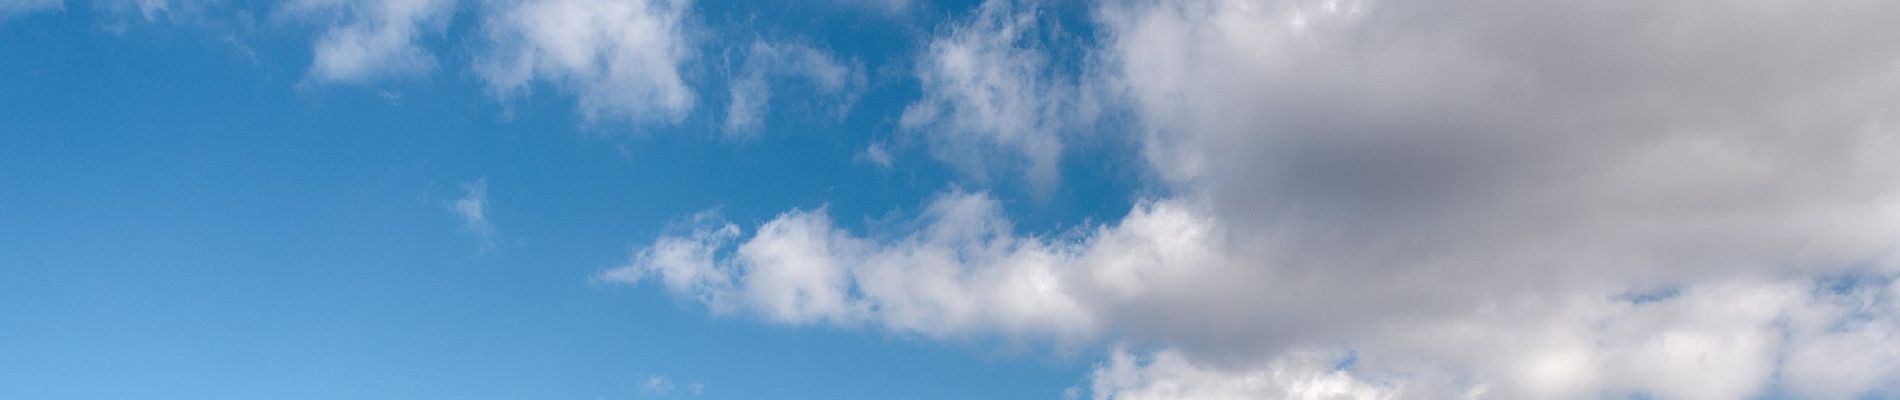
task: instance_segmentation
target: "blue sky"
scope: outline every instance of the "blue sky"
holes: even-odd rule
[[[230,5],[186,21],[109,15],[75,2],[64,11],[20,15],[0,24],[0,90],[3,173],[0,300],[0,398],[968,398],[1044,398],[1058,396],[1089,364],[1078,359],[1005,354],[984,346],[920,342],[872,332],[776,327],[733,318],[715,318],[652,290],[592,283],[594,271],[625,263],[631,245],[648,240],[680,216],[714,207],[735,220],[766,219],[786,208],[820,206],[873,217],[927,196],[949,179],[936,167],[894,173],[852,158],[873,138],[889,135],[888,115],[906,92],[898,83],[873,91],[843,120],[777,112],[757,137],[740,143],[721,138],[716,117],[696,115],[675,127],[581,122],[570,99],[549,93],[501,102],[488,96],[454,57],[467,46],[436,36],[427,46],[445,65],[432,73],[359,86],[308,83],[310,28],[266,26],[250,32],[218,17],[268,9],[269,5]],[[920,34],[879,14],[847,9],[809,12],[860,28],[809,29],[812,24],[783,23],[777,28],[814,38]],[[465,183],[487,181],[486,214],[495,228],[491,249],[450,210]],[[1071,224],[1096,210],[1088,192],[1070,191],[1057,213],[1046,224]],[[886,63],[909,44],[842,40],[870,63]],[[725,11],[778,22],[804,18],[798,6]],[[643,389],[652,375],[665,376],[677,389],[664,395]],[[683,393],[694,382],[706,386],[699,396]],[[708,70],[705,86],[723,80]]]
[[[1900,46],[1886,41],[1893,3],[1847,1],[1796,10],[1779,3],[1701,5],[1334,1],[956,1],[721,2],[573,0],[19,1],[0,6],[0,398],[962,399],[1421,398],[1876,398],[1900,388],[1900,172],[1899,115],[1876,105],[1900,98]]]

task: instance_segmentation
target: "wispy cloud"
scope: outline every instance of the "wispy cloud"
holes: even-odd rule
[[[749,135],[761,128],[764,120],[770,110],[773,84],[788,79],[801,79],[809,82],[815,90],[807,93],[797,93],[801,103],[814,103],[826,105],[815,110],[823,114],[827,111],[840,117],[851,108],[858,94],[867,83],[862,67],[839,60],[830,54],[803,44],[755,41],[744,54],[743,66],[729,82],[730,101],[727,108],[724,129],[728,137],[741,138]]]
[[[0,23],[17,16],[39,11],[60,10],[64,8],[64,0],[10,0],[8,1],[0,2]]]
[[[696,103],[695,91],[684,81],[681,66],[695,55],[687,18],[690,2],[679,0],[584,1],[580,0],[519,0],[493,3],[482,24],[489,44],[478,58],[476,68],[494,94],[505,100],[529,91],[538,82],[574,94],[589,121],[612,120],[676,123],[684,119]]]
[[[390,76],[417,74],[434,69],[438,61],[418,42],[424,34],[445,30],[455,5],[453,0],[301,0],[285,4],[281,13],[292,18],[313,21],[328,26],[313,46],[313,60],[307,79],[328,83],[359,83]]]
[[[654,374],[646,377],[641,386],[641,392],[652,397],[673,397],[677,395],[696,396],[703,394],[706,387],[705,383],[701,381],[694,381],[686,384],[681,388],[672,376],[660,374]]]
[[[489,251],[494,249],[497,230],[487,216],[488,190],[487,179],[483,178],[475,181],[462,185],[462,196],[450,204],[450,209],[462,219],[462,229],[480,239],[483,251]]]

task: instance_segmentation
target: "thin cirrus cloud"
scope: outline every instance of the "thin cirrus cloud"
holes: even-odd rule
[[[1882,16],[1900,14],[1893,2],[1605,3],[1454,1],[1423,2],[1111,2],[1095,6],[1089,68],[1072,76],[1052,76],[1037,63],[1051,54],[1013,40],[1041,27],[1034,4],[987,2],[967,24],[937,37],[918,65],[925,97],[906,111],[904,127],[933,137],[933,150],[1013,153],[1027,168],[1062,157],[1060,126],[1087,106],[1129,113],[1147,167],[1167,194],[1142,202],[1122,220],[1074,235],[1017,234],[987,194],[952,191],[933,200],[907,236],[865,238],[835,226],[823,210],[792,210],[750,231],[720,222],[640,248],[629,265],[603,273],[624,281],[650,280],[723,313],[746,313],[779,323],[860,326],[936,338],[987,337],[1060,343],[1115,343],[1117,351],[1089,377],[1088,392],[1097,399],[1252,398],[1567,398],[1605,396],[1717,399],[1770,395],[1836,399],[1888,392],[1900,374],[1894,275],[1900,267],[1900,141],[1889,105],[1900,99],[1900,47]],[[1064,83],[1101,90],[1032,90]]]

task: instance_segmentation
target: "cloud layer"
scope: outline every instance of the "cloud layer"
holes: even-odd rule
[[[1788,1],[1239,1],[1113,0],[1090,4],[1076,27],[1051,3],[991,0],[929,32],[902,66],[921,92],[890,117],[900,146],[912,137],[971,187],[1029,186],[1042,194],[1061,184],[1063,167],[1090,140],[1137,143],[1142,195],[1120,219],[1059,232],[1022,232],[989,190],[945,190],[892,233],[856,233],[823,208],[790,210],[754,227],[698,214],[595,277],[607,282],[650,282],[721,315],[744,315],[786,325],[857,327],[941,340],[988,340],[1108,352],[1082,386],[1096,399],[1245,398],[1746,398],[1763,394],[1802,398],[1888,397],[1900,392],[1900,154],[1900,23],[1900,3],[1882,0]],[[820,112],[843,117],[872,85],[856,59],[801,40],[713,38],[684,0],[302,0],[276,5],[278,15],[315,25],[308,82],[362,84],[464,64],[503,103],[541,89],[573,97],[588,122],[681,125],[718,83],[730,94],[717,130],[738,138],[761,130],[783,85],[808,85]],[[471,232],[490,241],[485,182],[476,181],[451,206]],[[740,59],[722,83],[693,79],[709,43],[745,43],[724,53]],[[474,16],[466,59],[429,50],[464,9]],[[152,17],[179,2],[126,0],[98,6]],[[65,6],[61,1],[0,2],[0,19]],[[862,157],[889,169],[898,155],[877,142]],[[915,6],[901,1],[877,3],[895,14]]]
[[[928,336],[1125,344],[1088,385],[1096,398],[1576,398],[1580,397],[1739,398],[1765,393],[1834,398],[1893,390],[1891,278],[1900,262],[1900,141],[1891,107],[1900,97],[1900,44],[1879,16],[1900,13],[1891,2],[1407,2],[1125,2],[1107,2],[1092,10],[1098,33],[1083,69],[1062,76],[1027,32],[1047,26],[1035,6],[991,1],[926,48],[917,72],[926,94],[906,111],[903,126],[932,137],[931,150],[954,165],[1002,153],[975,168],[1008,168],[1015,158],[1034,176],[1062,157],[1062,123],[1094,107],[1129,113],[1162,197],[1144,201],[1122,221],[1076,232],[1035,235],[1016,232],[987,195],[951,191],[932,202],[908,235],[866,238],[835,227],[822,211],[791,211],[747,233],[731,223],[664,238],[609,275],[631,280],[655,277],[671,290],[726,312],[746,312],[789,324],[867,325]]]

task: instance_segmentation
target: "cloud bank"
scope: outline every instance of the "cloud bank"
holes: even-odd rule
[[[1141,202],[1120,221],[1069,233],[1018,233],[987,194],[951,191],[930,202],[906,234],[874,238],[837,228],[823,210],[792,210],[750,231],[723,221],[662,238],[604,277],[632,282],[650,279],[719,313],[743,313],[786,324],[860,326],[936,338],[994,337],[1007,340],[1117,345],[1085,385],[1096,399],[1243,398],[1744,398],[1761,394],[1830,399],[1891,393],[1897,380],[1893,279],[1900,265],[1900,120],[1900,44],[1881,16],[1900,14],[1893,2],[1531,2],[1446,0],[1421,2],[1123,1],[1095,5],[1085,69],[1048,68],[1059,52],[1023,39],[1049,26],[1035,4],[991,2],[929,44],[916,71],[926,92],[905,112],[903,127],[928,136],[939,159],[964,168],[1015,168],[1051,176],[1062,157],[1064,124],[1093,109],[1127,113],[1160,196]]]
[[[1900,113],[1899,4],[1881,0],[1789,1],[1239,1],[1111,0],[1088,5],[1082,26],[1064,26],[1056,4],[991,0],[927,35],[907,65],[920,93],[894,119],[898,133],[921,139],[932,157],[986,188],[1018,183],[1046,190],[1061,183],[1063,166],[1086,140],[1125,140],[1138,145],[1145,194],[1121,219],[1060,232],[1021,232],[989,191],[945,190],[895,233],[866,234],[839,225],[825,208],[787,211],[757,226],[741,226],[705,213],[635,251],[626,265],[600,272],[599,281],[655,284],[718,314],[748,316],[786,325],[864,328],[941,340],[985,339],[1107,352],[1082,387],[1096,399],[1245,398],[1844,398],[1900,395],[1900,307]],[[505,101],[543,88],[574,97],[587,120],[679,125],[701,102],[690,69],[707,41],[685,0],[500,0],[475,3],[469,63],[488,92]],[[321,27],[311,45],[310,82],[360,84],[461,63],[422,44],[447,30],[461,3],[445,0],[299,0],[274,10]],[[856,63],[796,41],[757,40],[741,50],[721,130],[740,137],[764,124],[776,85],[802,81],[846,111],[869,83]],[[484,183],[477,181],[451,206],[472,232],[488,237]],[[0,19],[65,6],[57,0],[0,4]],[[888,169],[897,155],[879,143],[862,156]],[[147,16],[170,12],[170,1],[126,1]]]

